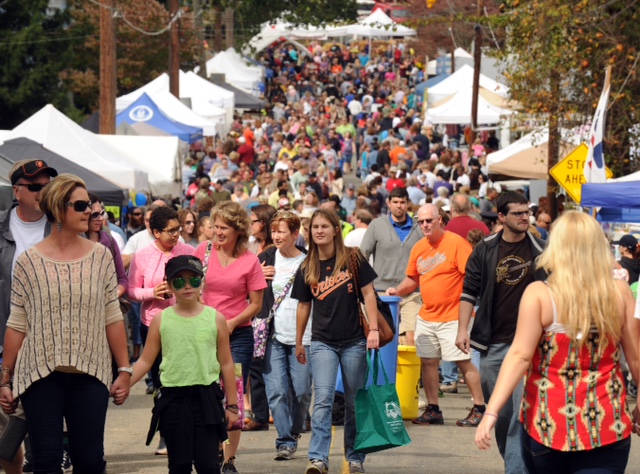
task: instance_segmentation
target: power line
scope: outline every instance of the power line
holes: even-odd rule
[[[182,9],[179,9],[166,26],[160,30],[151,32],[138,27],[129,20],[122,11],[108,5],[105,5],[96,0],[88,0],[92,3],[100,7],[108,10],[112,12],[114,18],[121,18],[125,24],[134,30],[142,34],[149,36],[157,36],[162,34],[170,30],[174,23],[182,17],[184,13]]]
[[[27,41],[7,42],[0,42],[0,46],[7,45],[12,45],[31,44],[53,42],[57,42],[68,41],[93,37],[99,37],[99,35],[86,35],[82,36],[78,36],[62,38],[51,38],[36,40]]]

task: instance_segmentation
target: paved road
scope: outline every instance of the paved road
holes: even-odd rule
[[[457,427],[454,420],[465,417],[471,403],[468,391],[463,385],[458,394],[448,394],[439,400],[445,417],[445,426],[418,426],[406,421],[406,426],[413,443],[408,446],[381,452],[368,456],[365,466],[368,473],[404,473],[408,474],[428,472],[442,474],[494,474],[502,471],[502,461],[495,446],[488,452],[480,452],[473,443],[474,429]],[[121,407],[110,405],[107,422],[105,447],[109,474],[158,473],[166,472],[166,457],[154,456],[157,439],[148,447],[144,445],[149,422],[152,397],[144,394],[144,383],[136,384],[127,403]],[[297,456],[292,461],[278,462],[272,460],[275,450],[274,443],[276,432],[272,425],[270,431],[243,433],[236,466],[241,474],[268,473],[303,474],[307,461],[306,454],[309,441],[309,434],[303,435]],[[337,473],[342,471],[342,428],[334,427],[334,440],[331,452],[331,472]],[[638,439],[634,439],[628,473],[640,473],[640,452]]]

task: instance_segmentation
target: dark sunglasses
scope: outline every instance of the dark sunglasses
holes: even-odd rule
[[[430,218],[432,219],[426,218],[428,219],[417,220],[418,225],[430,224],[434,221],[438,219],[437,217],[435,218]]]
[[[140,212],[135,212],[131,214],[134,216],[140,216],[144,215]]]
[[[171,280],[171,284],[175,290],[183,289],[188,281],[192,288],[199,288],[202,283],[201,277],[190,277],[188,278],[178,277]]]
[[[65,204],[69,207],[73,207],[74,210],[81,213],[86,211],[89,207],[90,208],[92,203],[89,201],[81,201],[77,200],[79,201],[68,202]]]
[[[33,183],[29,183],[27,184],[16,184],[13,186],[18,186],[25,187],[31,192],[39,192],[46,187],[48,183],[47,184]]]
[[[92,220],[96,220],[104,218],[105,212],[104,210],[101,211],[96,211],[91,213],[90,218]]]

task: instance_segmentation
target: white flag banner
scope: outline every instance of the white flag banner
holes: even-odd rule
[[[606,183],[606,169],[604,160],[603,145],[603,140],[607,107],[610,90],[610,85],[611,67],[609,66],[606,71],[604,87],[599,100],[597,108],[592,121],[588,142],[588,152],[584,167],[584,174],[587,183]]]

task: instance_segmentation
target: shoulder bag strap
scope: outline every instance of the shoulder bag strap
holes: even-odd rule
[[[207,246],[203,263],[203,274],[202,283],[203,281],[202,288],[200,294],[202,295],[206,281],[206,276],[209,264],[211,254],[213,245],[211,240],[209,240],[207,244]]]
[[[272,319],[280,305],[285,298],[295,279],[296,274],[298,270],[296,270],[288,281],[280,295],[276,299],[272,308],[268,316],[269,321]]]

